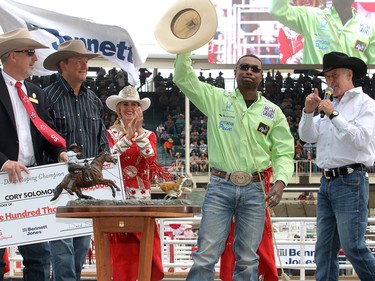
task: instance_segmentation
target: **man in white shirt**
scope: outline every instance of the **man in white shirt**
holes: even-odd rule
[[[347,258],[352,264],[356,273],[361,280],[375,280],[375,258],[366,246],[364,236],[368,222],[368,214],[369,184],[367,168],[373,165],[375,157],[375,101],[363,92],[362,87],[355,87],[353,81],[362,78],[367,72],[367,66],[361,59],[350,57],[343,53],[331,52],[323,56],[323,70],[320,75],[325,77],[328,86],[332,88],[334,98],[332,103],[329,99],[321,99],[316,88],[312,94],[307,96],[299,125],[299,135],[302,141],[310,143],[316,143],[317,147],[316,163],[323,171],[317,206],[317,239],[315,251],[316,271],[316,280],[339,280],[339,263],[338,258],[341,245]],[[317,108],[318,114],[314,115]]]

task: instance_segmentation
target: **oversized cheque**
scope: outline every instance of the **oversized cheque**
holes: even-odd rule
[[[6,247],[50,240],[54,240],[71,237],[87,235],[92,233],[92,219],[59,219],[55,217],[56,208],[59,206],[65,206],[68,201],[77,199],[77,195],[71,195],[65,191],[54,201],[50,202],[54,192],[55,187],[59,184],[68,172],[66,163],[57,163],[59,164],[46,165],[29,168],[30,174],[23,173],[24,178],[23,182],[14,184],[9,182],[7,173],[0,173],[0,247]],[[120,188],[123,186],[121,171],[119,164],[105,163],[103,169],[103,177],[114,181]],[[81,189],[85,195],[89,195],[97,199],[113,199],[112,194],[112,190],[106,186],[97,185],[86,189]],[[124,200],[124,193],[122,189],[116,192],[115,200]]]

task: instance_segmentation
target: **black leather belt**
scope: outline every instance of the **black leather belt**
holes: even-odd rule
[[[340,167],[331,169],[323,169],[322,173],[324,177],[328,179],[342,175],[346,175],[350,174],[354,171],[365,171],[367,170],[365,165],[363,164],[355,163],[357,164],[353,164]]]
[[[217,176],[224,179],[232,181],[235,185],[243,186],[247,185],[252,182],[260,182],[264,177],[263,173],[256,173],[258,172],[251,174],[246,172],[240,171],[233,172],[231,173],[223,171],[214,168],[210,171],[212,175]]]

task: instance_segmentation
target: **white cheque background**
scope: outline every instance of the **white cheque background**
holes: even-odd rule
[[[60,196],[54,201],[50,201],[53,196],[54,190],[68,172],[66,163],[60,163],[56,164],[46,165],[29,168],[30,174],[23,173],[24,178],[22,183],[13,184],[9,182],[7,173],[0,172],[0,248],[34,243],[92,234],[93,230],[92,225],[92,219],[74,219],[56,218],[55,214],[57,206],[64,206],[70,201],[79,198],[75,195],[71,195],[64,190]],[[116,165],[104,162],[103,177],[114,181],[121,190],[116,192],[116,197],[112,198],[112,191],[110,187],[98,185],[89,188],[81,189],[83,194],[92,196],[96,199],[115,200],[125,200],[123,188],[121,170],[119,160]]]

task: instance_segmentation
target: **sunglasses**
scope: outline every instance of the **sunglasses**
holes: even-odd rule
[[[35,55],[35,49],[29,49],[27,50],[23,50],[13,51],[16,53],[25,53],[29,56],[31,57]]]
[[[256,65],[244,64],[240,64],[239,67],[240,70],[247,71],[248,71],[250,68],[252,72],[257,73],[259,73],[263,70]]]

